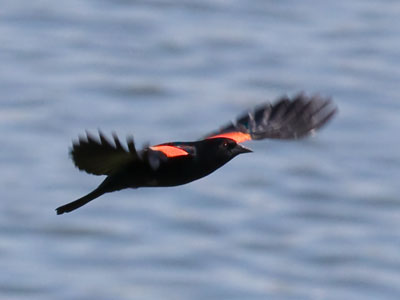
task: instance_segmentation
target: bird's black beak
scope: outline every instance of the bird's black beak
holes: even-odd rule
[[[253,152],[252,150],[248,148],[241,145],[242,144],[237,144],[233,150],[232,151],[235,155],[242,154],[242,153],[246,153]]]

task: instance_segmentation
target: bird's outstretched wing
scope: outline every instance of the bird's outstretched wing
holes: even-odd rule
[[[234,139],[238,143],[248,140],[256,140],[268,138],[275,139],[295,139],[303,137],[310,134],[324,125],[334,116],[337,111],[336,107],[330,99],[320,97],[316,95],[311,97],[301,94],[299,94],[292,99],[285,97],[281,98],[273,104],[267,103],[257,106],[254,110],[240,116],[234,121],[205,137],[210,138],[225,137]]]
[[[102,132],[99,132],[99,140],[88,132],[87,132],[85,137],[79,137],[78,141],[74,142],[70,153],[76,167],[89,173],[96,175],[109,175],[120,168],[120,167],[132,162],[139,160],[139,157],[134,144],[133,138],[127,138],[127,144],[128,148],[126,149],[122,145],[115,133],[113,133],[113,137],[114,143],[110,142],[104,135]]]
[[[122,145],[115,133],[113,133],[113,143],[108,140],[103,133],[99,131],[99,140],[87,131],[86,137],[80,136],[78,141],[74,142],[70,153],[76,167],[91,174],[98,175],[109,175],[120,169],[130,163],[147,164],[155,171],[161,164],[171,159],[184,156],[194,156],[194,147],[188,146],[180,146],[170,143],[146,147],[142,151],[137,151],[132,137],[127,138],[127,149]]]

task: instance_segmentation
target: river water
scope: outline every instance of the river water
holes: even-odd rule
[[[387,0],[323,1],[146,0],[31,1],[3,1],[0,12],[0,181],[0,299],[105,299],[400,299],[400,138],[400,2]],[[296,142],[264,141],[247,143],[255,152],[243,155],[208,177],[182,187],[128,190],[106,195],[73,213],[56,217],[54,209],[87,193],[103,179],[76,170],[67,154],[72,140],[87,129],[95,133],[98,127],[108,134],[115,130],[122,138],[132,132],[138,145],[178,140],[194,140],[232,119],[243,110],[285,94],[294,95],[300,91],[332,97],[339,107],[339,115],[314,137]]]

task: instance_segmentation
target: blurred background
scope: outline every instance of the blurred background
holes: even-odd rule
[[[400,154],[400,2],[395,0],[315,1],[163,0],[13,1],[2,1],[0,13],[0,292],[1,299],[284,299],[400,299],[400,201],[399,196]],[[106,134],[114,130],[123,138],[132,133],[139,147],[146,143],[196,139],[232,119],[244,110],[265,101],[272,101],[285,94],[292,96],[300,91],[332,97],[339,107],[340,114],[314,137],[296,142],[268,141],[247,143],[255,153],[241,156],[207,178],[176,188],[127,190],[104,196],[71,214],[56,216],[54,209],[89,192],[101,182],[102,178],[88,175],[75,169],[67,153],[72,141],[86,129],[94,132],[100,127]]]

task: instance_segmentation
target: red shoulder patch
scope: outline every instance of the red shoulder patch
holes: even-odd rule
[[[249,140],[251,140],[251,138],[250,134],[245,133],[237,131],[238,132],[231,132],[223,133],[209,137],[206,139],[221,138],[228,138],[233,140],[237,143],[240,143]]]
[[[172,157],[185,156],[190,154],[186,151],[178,147],[169,145],[157,145],[155,146],[148,147],[152,150],[155,151],[159,151],[163,153],[168,157]]]

